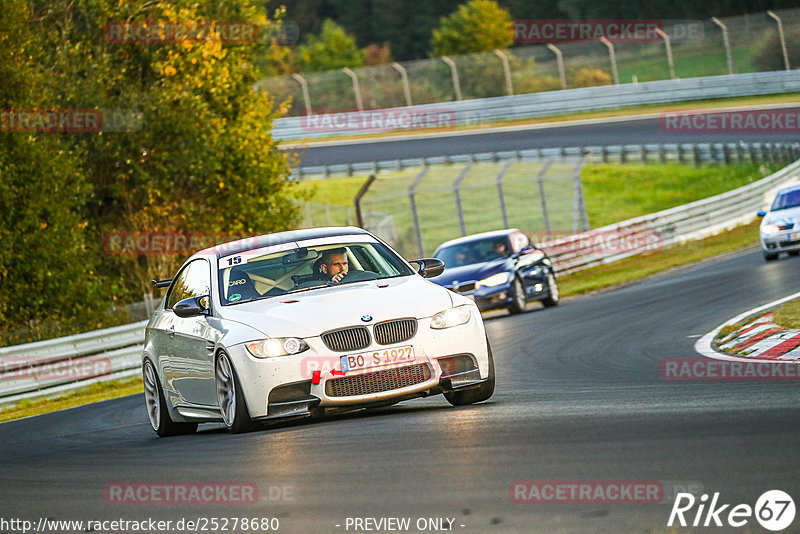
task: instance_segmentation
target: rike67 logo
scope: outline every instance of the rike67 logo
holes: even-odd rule
[[[733,506],[729,504],[724,504],[719,501],[720,493],[716,491],[709,502],[709,494],[703,494],[698,500],[691,493],[679,493],[676,498],[666,526],[672,527],[676,520],[682,528],[690,525],[694,527],[725,526],[738,528],[747,525],[754,516],[762,528],[772,531],[782,531],[791,525],[795,517],[796,510],[794,501],[788,494],[780,490],[770,490],[760,496],[753,507],[747,504],[740,504]],[[692,513],[696,504],[696,512]]]

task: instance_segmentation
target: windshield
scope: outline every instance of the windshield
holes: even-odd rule
[[[444,261],[447,267],[455,267],[491,261],[500,258],[505,258],[511,254],[507,236],[499,236],[501,237],[489,238],[480,240],[457,244],[439,249],[435,254],[436,258]]]
[[[383,244],[375,242],[354,242],[350,243],[312,246],[278,252],[232,256],[220,259],[219,280],[222,305],[238,303],[355,282],[380,279],[415,274],[397,254]]]
[[[800,189],[796,190],[788,191],[777,195],[771,207],[771,211],[776,211],[800,206]]]

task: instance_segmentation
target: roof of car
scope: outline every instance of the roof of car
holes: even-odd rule
[[[212,254],[219,258],[230,255],[269,246],[273,246],[296,241],[300,241],[317,238],[323,238],[347,235],[360,234],[370,235],[367,231],[357,227],[321,227],[295,230],[254,236],[215,246],[198,252],[198,254]]]
[[[800,183],[796,183],[798,184],[793,184],[782,188],[779,190],[777,194],[781,194],[797,190],[800,190]]]
[[[473,242],[491,238],[506,237],[512,233],[520,231],[512,227],[512,229],[506,229],[474,234],[447,241],[438,246],[437,250],[447,246]]]

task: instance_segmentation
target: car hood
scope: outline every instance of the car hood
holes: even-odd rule
[[[784,225],[788,223],[797,225],[800,221],[800,207],[794,207],[767,213],[767,214],[763,219],[761,225],[768,224]]]
[[[347,326],[367,324],[361,317],[372,316],[371,324],[390,319],[405,317],[429,317],[452,306],[452,299],[448,290],[437,286],[418,276],[406,276],[397,278],[358,282],[322,288],[223,307],[220,314],[224,320],[239,322],[257,329],[269,337],[315,337],[326,331]]]
[[[438,284],[446,287],[454,285],[456,282],[461,283],[478,281],[508,269],[507,265],[508,259],[500,258],[491,261],[461,266],[455,267],[449,267],[440,275],[431,279],[431,281]]]

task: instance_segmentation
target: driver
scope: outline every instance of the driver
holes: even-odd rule
[[[335,283],[340,282],[348,273],[348,262],[345,248],[328,249],[323,252],[320,268],[323,277]]]

